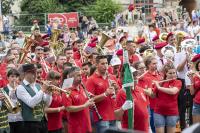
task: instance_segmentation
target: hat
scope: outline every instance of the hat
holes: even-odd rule
[[[89,54],[90,54],[94,53],[96,49],[96,45],[98,44],[94,43],[90,43],[85,47],[84,51]]]
[[[123,49],[121,49],[117,51],[116,54],[118,56],[122,56],[123,54]]]
[[[135,8],[133,4],[130,4],[128,8],[129,11],[133,11]]]
[[[93,39],[92,37],[90,42],[93,43],[98,42],[98,38],[97,37],[93,37]]]
[[[44,41],[40,43],[40,47],[41,45],[44,50],[43,46],[44,47],[49,45],[49,42],[48,41]]]
[[[46,39],[50,36],[47,34],[46,34],[42,36],[42,39]]]
[[[21,67],[23,68],[23,72],[35,72],[36,70],[36,68],[34,64],[25,64]]]
[[[161,42],[157,44],[154,46],[154,49],[158,49],[156,50],[161,49],[167,45],[167,42]]]
[[[139,39],[138,39],[136,43],[139,44],[141,44],[145,42],[145,38],[141,38]]]
[[[157,35],[155,36],[154,36],[152,40],[153,42],[159,40],[159,36]]]
[[[191,61],[194,62],[198,62],[196,61],[200,60],[200,54],[198,54],[194,56]]]
[[[110,62],[111,66],[121,65],[121,60],[117,57],[113,57]]]
[[[119,42],[123,41],[123,39],[126,39],[126,36],[122,36],[119,40]]]
[[[166,40],[170,39],[168,38],[174,35],[171,31],[170,34],[169,32],[166,38]]]

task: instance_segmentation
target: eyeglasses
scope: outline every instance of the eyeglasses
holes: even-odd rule
[[[45,49],[35,49],[38,51],[43,51]]]

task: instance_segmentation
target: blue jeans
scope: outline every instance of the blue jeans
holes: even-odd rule
[[[154,110],[152,109],[151,108],[149,113],[150,115],[150,124],[152,132],[153,133],[157,132],[155,131],[154,120]]]
[[[177,122],[179,118],[178,116],[168,116],[155,113],[154,114],[154,119],[155,127],[157,127],[158,128],[167,126],[168,127],[175,127]]]
[[[200,104],[194,103],[193,102],[193,107],[192,114],[195,115],[200,115]]]
[[[113,121],[99,121],[95,123],[96,127],[96,133],[103,133],[106,129],[111,128],[116,128],[116,121],[115,120]]]

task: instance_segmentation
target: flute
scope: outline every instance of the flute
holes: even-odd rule
[[[166,82],[177,79],[178,78],[171,78],[173,79],[169,79],[158,81],[158,83],[162,83]],[[154,81],[153,80],[153,82],[154,82]]]
[[[87,90],[84,84],[82,82],[81,85],[83,87],[84,91],[86,94],[89,100],[90,98],[91,100],[91,95]],[[100,115],[98,110],[95,104],[94,103],[93,107],[96,113],[99,120],[101,121],[102,119],[101,115]]]

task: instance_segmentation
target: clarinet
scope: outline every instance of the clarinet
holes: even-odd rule
[[[101,121],[102,119],[101,115],[99,113],[97,108],[95,104],[94,103],[93,108],[95,111],[99,120]],[[81,85],[83,87],[84,91],[86,94],[89,100],[90,98],[91,100],[91,95],[90,94],[87,90],[84,84],[82,82]]]

